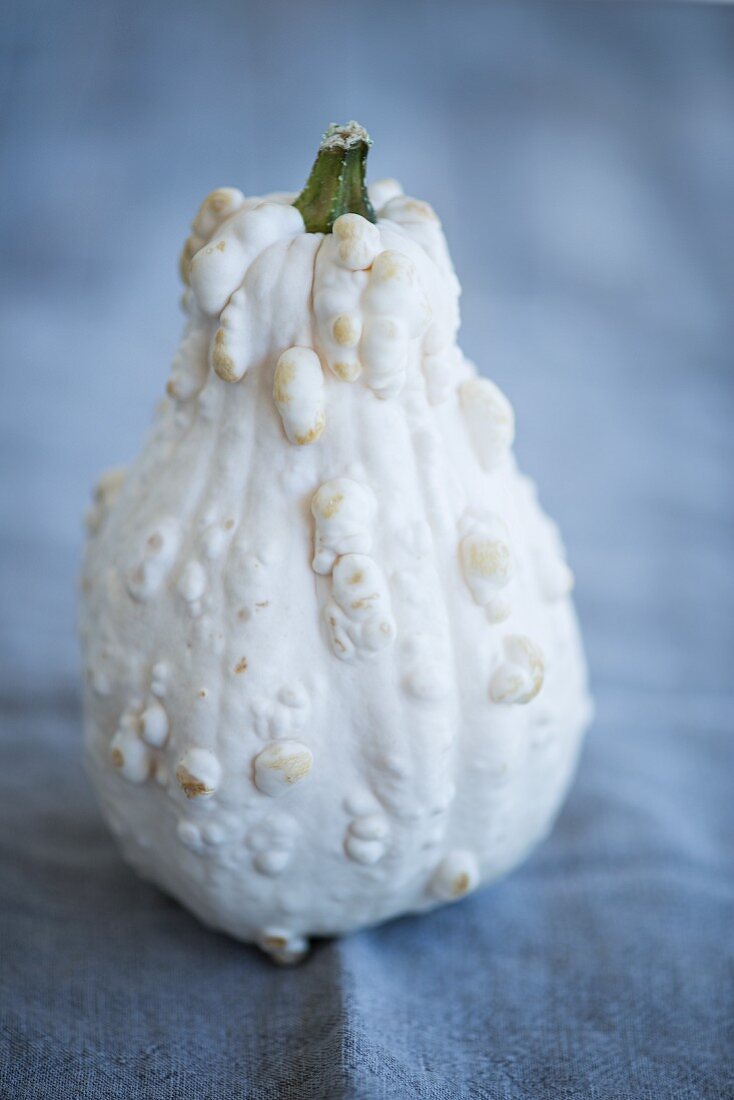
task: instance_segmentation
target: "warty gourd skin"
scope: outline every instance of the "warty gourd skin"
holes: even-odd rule
[[[96,490],[83,573],[80,629],[84,656],[87,765],[105,816],[130,864],[216,929],[257,944],[281,963],[301,959],[312,936],[331,936],[458,899],[513,868],[549,829],[567,789],[590,713],[584,660],[571,597],[572,578],[557,530],[539,507],[533,483],[519,473],[513,456],[514,414],[507,397],[466,359],[456,343],[459,289],[438,218],[427,203],[407,197],[393,179],[364,185],[369,136],[355,122],[327,130],[304,192],[248,198],[232,187],[216,190],[202,203],[181,257],[186,327],[151,434],[129,470],[106,473]]]

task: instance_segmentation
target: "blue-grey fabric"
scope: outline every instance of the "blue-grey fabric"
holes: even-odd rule
[[[0,1098],[256,1100],[347,1098],[660,1100],[734,1097],[734,783],[733,779],[734,345],[734,7],[680,4],[293,3],[5,2],[1,17],[0,266],[2,509],[0,651]],[[279,971],[252,949],[212,933],[125,867],[102,823],[82,771],[74,604],[82,515],[94,475],[134,454],[165,379],[178,331],[176,254],[199,199],[216,184],[238,184],[250,193],[300,185],[326,122],[357,116],[373,131],[372,176],[394,175],[440,210],[462,281],[465,348],[511,397],[518,416],[518,456],[567,536],[598,710],[573,791],[550,839],[508,879],[454,906],[317,946],[302,968]]]

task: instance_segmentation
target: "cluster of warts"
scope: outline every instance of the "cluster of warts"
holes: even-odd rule
[[[377,397],[395,398],[404,386],[411,347],[428,332],[432,315],[413,262],[399,251],[382,248],[379,228],[356,213],[339,216],[316,254],[313,294],[316,346],[289,346],[274,365],[272,397],[289,444],[298,447],[317,446],[327,428],[326,371],[340,381],[354,384],[361,376]],[[331,583],[323,611],[330,647],[341,661],[376,654],[396,639],[388,581],[373,554],[373,527],[378,507],[371,488],[349,478],[337,477],[321,485],[310,502],[315,527],[313,570]],[[208,197],[195,221],[181,260],[182,275],[193,290],[202,314],[219,318],[209,352],[210,367],[225,382],[238,382],[247,370],[246,297],[241,275],[260,251],[297,228],[295,208],[273,203],[248,204],[236,189],[220,189]],[[509,530],[497,514],[465,517],[458,547],[459,562],[468,592],[493,625],[510,617],[515,563]],[[511,404],[488,379],[472,378],[461,385],[458,395],[469,435],[480,463],[489,474],[502,465],[515,437]],[[169,741],[169,722],[161,699],[152,698],[142,711],[124,715],[110,745],[110,761],[123,777],[137,784],[163,771],[162,756]],[[541,649],[524,634],[510,633],[502,638],[502,659],[490,678],[489,696],[496,705],[528,704],[543,687],[544,665]],[[269,742],[252,760],[252,780],[259,793],[278,799],[308,779],[314,764],[313,751],[302,741],[281,738]],[[147,537],[139,559],[125,577],[131,599],[142,603],[159,592],[177,557],[179,536],[175,522],[163,519]],[[210,750],[194,745],[184,751],[172,772],[187,802],[214,798],[223,782],[222,764]],[[436,898],[452,901],[475,887],[481,874],[474,854],[456,849],[442,859],[428,885]],[[386,819],[374,814],[353,818],[345,837],[345,853],[356,862],[373,863],[385,854]],[[194,615],[207,582],[202,563],[192,560],[179,576],[178,593]],[[123,478],[116,472],[98,490],[89,528],[94,532],[119,491]],[[299,953],[289,932],[271,931],[263,936],[265,947],[274,954]],[[178,401],[190,399],[205,384],[201,377],[194,387],[172,380],[168,394]],[[567,591],[567,571],[547,579],[555,598]],[[407,199],[416,208],[407,214],[429,222],[435,217],[429,207]],[[445,352],[436,355],[428,342],[423,359],[447,360]],[[275,873],[276,860],[261,859],[263,873]],[[239,676],[247,671],[247,659],[241,656],[233,670]],[[332,134],[333,142],[352,140],[345,130]]]

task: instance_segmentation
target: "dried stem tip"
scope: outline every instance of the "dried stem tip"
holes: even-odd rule
[[[303,217],[307,232],[331,233],[335,219],[346,213],[356,213],[374,223],[377,218],[368,196],[365,181],[366,160],[371,141],[367,132],[355,120],[342,125],[332,124],[324,134],[317,157],[306,185],[294,204]]]

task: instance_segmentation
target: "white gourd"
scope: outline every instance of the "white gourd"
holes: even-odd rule
[[[513,458],[514,414],[506,397],[465,359],[456,344],[459,288],[437,217],[427,204],[406,197],[393,179],[373,185],[376,221],[362,179],[369,138],[355,123],[328,131],[305,192],[248,200],[236,189],[218,189],[204,201],[182,255],[186,329],[152,433],[131,469],[105,475],[96,492],[83,575],[81,632],[86,669],[86,738],[89,769],[107,819],[130,863],[214,927],[259,945],[281,962],[301,958],[310,936],[336,934],[458,898],[513,867],[549,828],[567,788],[590,712],[585,669],[561,541]]]

